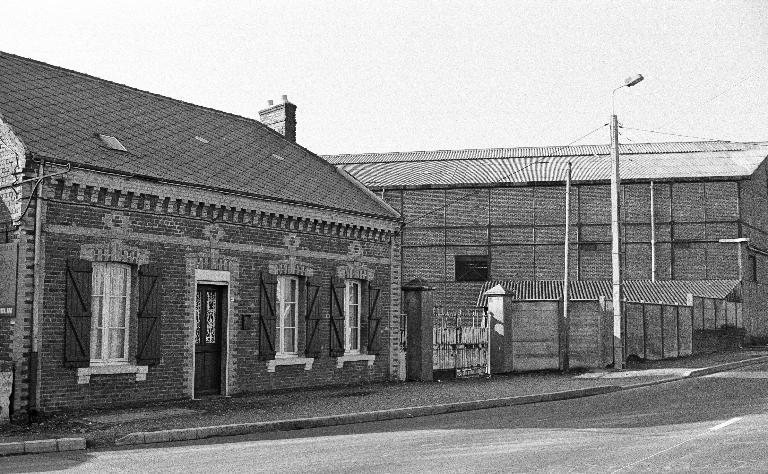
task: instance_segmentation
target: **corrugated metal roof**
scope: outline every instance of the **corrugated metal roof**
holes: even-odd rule
[[[337,165],[371,188],[410,186],[448,186],[532,182],[563,182],[566,177],[568,160],[572,162],[572,178],[575,182],[610,180],[611,158],[606,154],[585,155],[571,154],[558,156],[513,157],[402,161],[398,160],[379,162],[356,162]],[[648,144],[654,146],[642,147],[643,153],[622,154],[620,166],[622,179],[662,179],[681,178],[742,177],[750,176],[768,155],[768,145],[721,143],[718,150],[717,143],[703,142],[698,144],[700,149],[692,152],[695,144]]]
[[[87,166],[246,193],[267,198],[389,218],[397,217],[377,198],[349,181],[339,170],[311,152],[285,138],[258,121],[183,102],[32,60],[0,52],[0,114],[32,152]],[[117,138],[128,152],[105,146],[98,134]]]
[[[334,164],[373,163],[385,163],[423,161],[444,161],[513,158],[566,157],[605,155],[610,154],[610,145],[579,145],[571,146],[522,147],[506,148],[474,149],[371,153],[331,155],[322,156],[327,160]],[[621,144],[620,149],[621,154],[687,153],[695,152],[724,151],[742,151],[748,149],[753,143],[743,143],[724,141],[697,141],[695,142],[673,142]]]
[[[674,305],[685,305],[689,294],[702,297],[740,301],[741,297],[739,280],[666,280],[662,281],[640,280],[626,280],[623,285],[624,297],[628,302],[650,302]],[[478,306],[485,306],[487,298],[485,292],[500,284],[506,291],[515,295],[515,300],[524,301],[549,300],[560,300],[562,296],[563,281],[559,280],[542,280],[530,281],[497,280],[485,282],[476,301]],[[602,295],[607,299],[612,299],[612,282],[608,280],[596,280],[592,281],[569,281],[569,290],[570,300],[598,300]]]

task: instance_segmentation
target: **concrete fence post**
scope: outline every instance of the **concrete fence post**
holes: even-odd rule
[[[403,293],[403,305],[407,320],[407,337],[406,374],[407,380],[416,381],[433,381],[433,314],[434,308],[432,294],[434,288],[429,286],[425,280],[415,278],[402,287]]]
[[[505,301],[506,292],[501,285],[497,285],[484,293],[487,297],[488,316],[489,346],[489,355],[488,359],[490,366],[490,374],[497,374],[507,372],[512,369],[507,367],[506,358],[505,321]],[[507,319],[512,316],[508,315]],[[510,333],[507,337],[511,337]]]

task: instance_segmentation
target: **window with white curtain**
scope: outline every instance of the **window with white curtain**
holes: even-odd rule
[[[109,262],[93,262],[92,279],[91,360],[92,364],[101,365],[126,363],[128,351],[128,320],[130,312],[131,278],[131,266],[126,264]]]
[[[361,285],[359,280],[347,280],[345,290],[345,352],[350,353],[359,353],[360,349],[360,319],[361,297]]]
[[[278,279],[277,294],[277,306],[278,310],[276,356],[289,357],[298,355],[298,317],[299,283],[298,278],[294,276],[280,276]]]

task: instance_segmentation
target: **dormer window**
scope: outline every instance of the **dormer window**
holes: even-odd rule
[[[127,150],[116,137],[108,135],[102,134],[98,134],[98,136],[107,148],[119,151],[127,152]]]

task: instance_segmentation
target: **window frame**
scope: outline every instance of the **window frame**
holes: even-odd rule
[[[344,342],[345,354],[360,354],[361,350],[361,321],[362,299],[362,281],[355,279],[347,279],[345,282],[344,299]],[[356,325],[352,325],[352,319],[351,308],[356,307],[356,314],[355,318]],[[356,288],[354,294],[356,297],[356,303],[352,303],[352,298],[353,292],[350,288]],[[351,334],[353,327],[356,329],[356,337],[353,342]]]
[[[129,358],[133,272],[133,266],[129,264],[120,262],[92,262],[92,275],[91,306],[92,310],[90,334],[90,366],[96,366],[125,365],[130,363]],[[110,357],[110,338],[112,331],[123,330],[123,357]],[[112,324],[116,319],[110,309],[110,299],[122,298],[124,311],[122,319],[122,326]],[[113,280],[118,270],[125,272],[123,290],[122,294],[113,293]],[[98,287],[99,275],[103,286],[103,292]],[[101,344],[98,344],[98,332],[101,332]],[[97,350],[100,357],[95,357]],[[98,312],[94,308],[98,308]]]
[[[481,255],[454,255],[454,280],[457,282],[469,282],[486,281],[490,280],[490,258],[486,253]],[[467,265],[474,260],[476,262],[482,259],[484,260],[485,270],[485,278],[463,278],[467,275],[473,272],[480,272],[473,266],[469,271],[465,271],[462,275],[459,275],[459,263],[461,260],[463,265]]]
[[[299,312],[300,290],[300,282],[298,277],[294,275],[280,275],[278,278],[276,295],[278,312],[277,317],[276,331],[275,358],[285,358],[298,357],[299,353]],[[293,329],[293,345],[292,350],[285,350],[285,344],[284,331],[287,329]],[[291,307],[287,305],[293,305],[293,311],[292,326],[286,326],[284,323],[284,312]],[[285,296],[285,290],[290,287],[291,282],[295,283],[295,301],[286,301]]]

